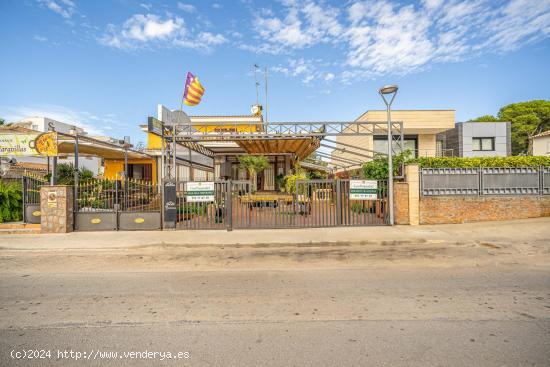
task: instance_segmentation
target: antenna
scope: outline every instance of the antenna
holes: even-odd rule
[[[264,71],[265,81],[265,124],[269,123],[268,122],[268,82],[268,71],[266,66],[265,68],[265,73]]]
[[[256,105],[260,104],[259,103],[259,83],[257,79],[257,70],[259,69],[259,65],[258,64],[254,64],[254,74],[256,93]]]

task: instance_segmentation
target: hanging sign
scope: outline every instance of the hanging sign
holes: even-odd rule
[[[214,193],[215,189],[214,186],[214,182],[188,182],[186,185],[186,194],[187,202],[214,202]]]
[[[350,200],[376,200],[378,196],[378,189],[376,180],[350,180],[350,185],[349,196]]]
[[[0,134],[0,156],[57,156],[58,150],[57,134],[54,132],[47,132],[49,133],[35,134]]]

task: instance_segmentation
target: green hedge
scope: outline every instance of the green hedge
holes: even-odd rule
[[[408,163],[418,163],[423,168],[464,168],[487,167],[527,167],[550,166],[550,157],[540,156],[512,156],[510,157],[473,157],[469,158],[453,157],[425,157],[413,159]]]
[[[550,166],[550,157],[542,156],[522,156],[500,157],[474,157],[470,158],[452,157],[430,157],[412,158],[410,152],[405,152],[394,156],[394,175],[398,175],[398,170],[401,164],[418,164],[423,168],[466,168],[489,167],[529,167]],[[387,179],[388,173],[387,160],[385,156],[378,156],[371,161],[364,163],[362,167],[363,178],[370,179]]]

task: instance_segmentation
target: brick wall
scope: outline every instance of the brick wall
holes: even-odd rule
[[[394,218],[395,224],[409,224],[409,187],[408,183],[404,182],[394,182]]]
[[[419,206],[420,224],[427,224],[462,223],[469,222],[506,220],[530,218],[550,216],[550,195],[541,196],[539,195],[527,196],[461,196],[453,197],[449,196],[441,197],[431,197],[421,196]]]

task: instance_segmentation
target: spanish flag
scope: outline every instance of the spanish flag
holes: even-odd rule
[[[195,106],[199,104],[203,95],[205,90],[198,80],[199,79],[188,71],[187,76],[186,83],[183,98],[184,103],[189,106]]]

